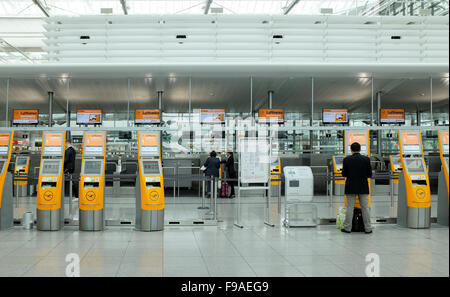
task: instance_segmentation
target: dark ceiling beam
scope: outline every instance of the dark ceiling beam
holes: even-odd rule
[[[207,13],[208,15],[208,13],[210,9],[211,3],[212,5],[213,0],[207,0],[205,4],[204,11],[205,16]]]
[[[50,17],[50,15],[47,8],[39,1],[41,0],[32,0],[35,5],[39,7],[38,8],[47,16],[45,17]]]
[[[126,15],[128,15],[128,11],[126,3],[126,0],[120,0],[121,5],[124,13]]]
[[[286,15],[297,5],[300,0],[295,0],[291,1],[289,5],[284,9],[284,15]]]

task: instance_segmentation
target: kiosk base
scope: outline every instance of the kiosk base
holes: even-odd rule
[[[136,229],[140,231],[162,231],[164,228],[164,209],[158,210],[142,210],[142,209],[137,212],[141,213],[136,222]]]
[[[442,170],[439,174],[438,193],[438,200],[437,219],[437,223],[441,225],[448,226],[449,226],[449,198],[447,190],[447,182],[445,179],[445,174]]]
[[[28,185],[21,185],[17,186],[18,185],[14,186],[14,195],[15,195],[19,197],[25,197],[29,196],[28,189]]]
[[[397,196],[398,196],[398,183],[393,183],[391,179],[391,183],[392,195]]]
[[[12,185],[12,176],[10,172],[6,173],[5,181],[2,194],[2,201],[0,211],[0,230],[9,229],[13,227],[13,208]]]
[[[400,174],[399,181],[398,207],[397,224],[401,226],[416,229],[423,229],[431,227],[431,207],[423,208],[416,208],[407,206],[407,197],[405,181],[403,174]]]
[[[64,216],[62,215],[63,211],[62,209],[52,210],[41,210],[37,209],[37,220],[36,222],[37,230],[44,231],[56,231],[61,230],[64,224]]]
[[[336,196],[344,196],[345,194],[345,184],[341,184],[333,183],[334,184],[333,195]]]
[[[102,209],[98,210],[79,210],[79,230],[84,231],[102,231],[104,228],[104,211],[105,210]]]

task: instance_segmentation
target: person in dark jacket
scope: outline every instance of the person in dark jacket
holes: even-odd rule
[[[227,159],[220,162],[223,163],[224,163],[226,167],[227,178],[231,178],[234,179],[237,177],[236,172],[234,166],[234,160],[233,153],[231,152],[227,152]],[[235,195],[235,181],[229,181],[228,183],[230,187],[230,193],[228,198],[233,198]]]
[[[345,188],[345,193],[347,197],[347,201],[346,216],[343,229],[340,231],[347,233],[351,233],[354,208],[354,205],[356,201],[356,197],[358,196],[361,208],[365,231],[365,233],[372,233],[372,229],[370,221],[370,213],[368,197],[369,197],[369,189],[368,178],[372,178],[372,170],[370,160],[368,157],[360,154],[361,148],[359,143],[356,142],[351,144],[352,155],[346,157],[343,161],[342,177],[346,177]]]
[[[216,156],[217,156],[216,151],[211,151],[210,155],[204,164],[205,170],[204,169],[205,176],[212,177],[219,177],[220,161]],[[210,198],[211,196],[211,182],[207,182],[207,191]]]
[[[75,166],[76,152],[74,148],[72,146],[70,139],[66,139],[66,145],[64,161],[64,174],[72,175],[75,171]],[[78,183],[74,181],[72,183],[72,194],[74,197],[78,197]],[[66,182],[66,194],[68,195],[69,188],[70,182]]]

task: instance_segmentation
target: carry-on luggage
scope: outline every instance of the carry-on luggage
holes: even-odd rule
[[[220,191],[221,189],[220,197],[224,198],[228,198],[229,194],[228,183],[224,181],[223,180],[221,184],[221,188]]]
[[[352,223],[352,232],[365,232],[364,224],[362,214],[362,212],[360,208],[354,208],[354,211]]]

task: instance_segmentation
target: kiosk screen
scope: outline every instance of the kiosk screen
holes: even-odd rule
[[[18,158],[16,164],[17,162],[17,166],[25,166],[27,163],[27,158]]]
[[[143,161],[143,167],[144,175],[160,175],[160,171],[159,162],[157,161]]]
[[[84,163],[83,170],[83,174],[87,176],[92,175],[101,175],[102,165],[103,160],[85,160]]]
[[[334,158],[336,165],[342,165],[344,157],[334,157]]]
[[[405,162],[406,167],[409,174],[421,174],[425,173],[425,167],[422,159],[406,159]]]
[[[280,165],[279,164],[279,158],[277,157],[272,157],[271,161],[271,165],[274,166]]]
[[[55,176],[59,174],[59,169],[60,163],[59,161],[45,160],[44,161],[42,165],[42,175],[46,175]]]

